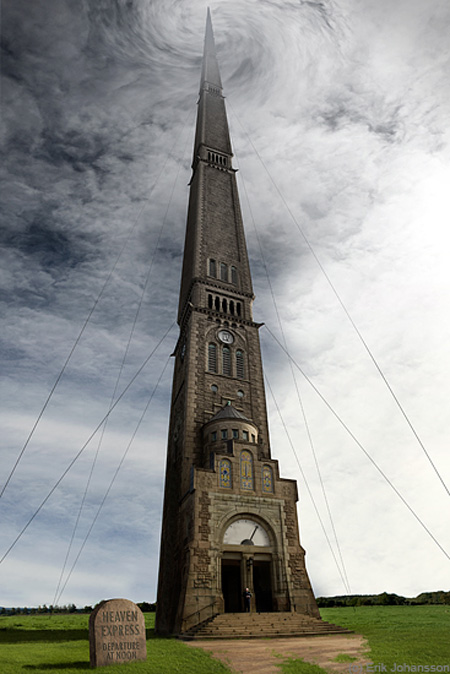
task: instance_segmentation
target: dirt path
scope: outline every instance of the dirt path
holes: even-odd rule
[[[186,643],[193,647],[199,647],[212,653],[214,657],[224,662],[235,672],[246,674],[280,674],[279,665],[286,659],[291,657],[298,658],[318,665],[330,673],[349,674],[350,670],[349,665],[365,665],[370,662],[364,655],[368,649],[367,641],[360,635],[332,635],[296,638],[232,640],[197,640]],[[345,654],[356,659],[351,662],[335,662],[334,659],[340,654]]]

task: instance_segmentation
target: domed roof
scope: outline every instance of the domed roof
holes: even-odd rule
[[[207,423],[221,419],[239,419],[246,422],[253,423],[239,411],[228,402],[225,406],[218,411]]]

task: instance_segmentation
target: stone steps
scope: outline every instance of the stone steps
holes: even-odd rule
[[[229,613],[218,615],[188,631],[180,636],[187,639],[223,639],[246,638],[272,638],[310,636],[329,634],[347,634],[351,632],[346,629],[307,615],[295,613]]]

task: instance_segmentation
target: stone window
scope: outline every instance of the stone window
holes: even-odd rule
[[[231,462],[227,459],[221,459],[219,466],[219,474],[220,476],[219,481],[220,487],[225,488],[232,488]]]
[[[215,343],[209,343],[208,348],[208,370],[211,372],[217,372],[217,347]]]
[[[222,429],[221,432],[221,438],[222,440],[226,440],[228,437],[228,433],[227,429]]]
[[[243,379],[245,374],[244,365],[244,355],[242,351],[237,349],[236,354],[236,374],[238,378],[242,378]]]
[[[214,394],[218,392],[218,386],[216,384],[212,384],[211,386],[211,390]]]
[[[209,262],[209,275],[213,277],[216,277],[216,262],[214,259],[210,259]]]
[[[237,285],[237,271],[236,267],[232,266],[231,267],[231,283],[235,285]]]
[[[211,441],[214,442],[217,440],[217,431],[213,431],[211,434]]]
[[[249,439],[249,432],[245,430],[243,430],[243,439],[244,441],[248,441]]]
[[[239,437],[239,433],[238,429],[233,429],[232,431],[232,435],[233,439],[238,439]]]
[[[247,450],[242,450],[240,458],[240,474],[241,488],[247,490],[253,490],[253,460],[251,452]]]
[[[241,304],[242,303],[238,302],[236,304],[236,311],[238,316],[241,316]]]
[[[252,443],[255,443],[256,442],[256,438],[254,434],[251,435]]]
[[[273,472],[271,467],[267,465],[264,465],[262,471],[262,491],[266,493],[273,493]]]
[[[237,391],[237,395],[239,398],[243,398],[244,396],[244,391],[240,390]]]
[[[226,264],[224,263],[220,263],[220,277],[222,281],[227,282],[228,282],[228,268]]]
[[[224,166],[227,166],[227,157],[219,154],[215,152],[208,151],[207,154],[208,161]],[[220,95],[220,90],[209,87],[209,91],[215,95]]]
[[[222,357],[222,373],[225,375],[231,376],[231,352],[229,347],[227,346],[223,346]]]

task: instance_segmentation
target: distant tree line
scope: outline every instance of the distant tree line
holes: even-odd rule
[[[450,592],[442,591],[436,591],[434,592],[425,592],[420,594],[414,598],[408,598],[392,593],[383,592],[377,595],[344,595],[332,597],[320,597],[316,600],[319,607],[325,608],[332,607],[359,606],[399,605],[414,605],[437,604],[443,604],[450,605]]]
[[[44,604],[37,607],[18,607],[6,608],[4,607],[0,608],[0,615],[25,615],[48,614],[72,614],[80,611],[75,604],[71,604],[62,606],[48,606]]]
[[[439,604],[450,605],[450,591],[436,591],[434,592],[424,592],[413,598],[408,598],[392,593],[383,592],[377,595],[343,595],[331,597],[320,597],[316,599],[318,606],[324,608],[334,607],[396,605],[416,605]],[[14,607],[10,608],[0,607],[0,615],[25,615],[48,614],[90,614],[93,610],[93,606],[78,608],[73,604],[59,606],[45,605],[36,608],[22,607]],[[142,612],[156,612],[156,603],[144,602],[137,603]]]
[[[26,615],[49,614],[72,614],[76,613],[81,614],[90,614],[93,610],[93,606],[87,606],[78,609],[75,604],[74,604],[60,606],[44,605],[32,608],[26,607],[0,607],[0,615]],[[156,603],[142,602],[136,603],[143,612],[156,612]]]

